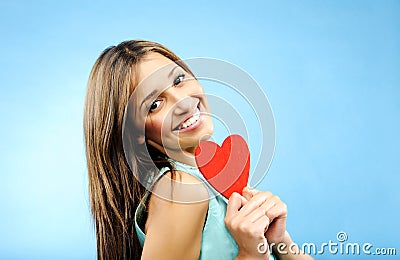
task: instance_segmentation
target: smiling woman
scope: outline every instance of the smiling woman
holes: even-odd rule
[[[172,52],[160,44],[147,41],[128,41],[106,49],[98,58],[90,74],[85,105],[84,126],[91,207],[96,229],[98,259],[262,259],[275,258],[271,251],[258,249],[268,242],[290,244],[291,240],[286,228],[286,206],[278,197],[266,192],[244,189],[243,196],[234,192],[227,203],[218,192],[211,187],[196,167],[194,152],[199,143],[209,138],[214,130],[205,93],[190,69]],[[281,255],[276,251],[272,252],[280,258],[308,258],[304,255]]]
[[[193,156],[181,156],[185,154],[193,154],[194,150],[202,139],[208,139],[212,134],[213,130],[213,126],[209,111],[207,100],[200,84],[190,72],[185,70],[169,59],[158,53],[148,53],[141,61],[138,66],[138,71],[139,85],[135,90],[132,98],[134,103],[142,104],[137,109],[145,112],[136,117],[136,123],[143,123],[144,119],[145,134],[141,140],[143,143],[146,137],[147,143],[164,154],[168,153],[170,157],[188,164],[195,165]],[[144,102],[140,102],[142,96],[146,96]]]

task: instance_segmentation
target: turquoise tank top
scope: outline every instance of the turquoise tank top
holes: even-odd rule
[[[234,239],[224,224],[224,220],[226,212],[227,200],[209,184],[200,172],[197,167],[190,166],[173,160],[170,160],[175,170],[185,172],[203,181],[207,188],[210,196],[208,210],[205,224],[203,228],[201,246],[199,259],[204,260],[215,259],[215,260],[219,259],[224,260],[234,259],[238,253],[238,247]],[[146,236],[139,226],[142,220],[144,207],[143,202],[140,203],[135,212],[135,227],[138,238],[141,245],[143,247]],[[158,181],[169,168],[163,167],[159,172],[153,185]],[[147,196],[151,194],[148,190],[144,197],[143,201],[146,201]],[[275,258],[271,253],[270,260],[275,259]]]

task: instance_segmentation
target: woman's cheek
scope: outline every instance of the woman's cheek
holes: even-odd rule
[[[148,139],[152,139],[153,141],[157,141],[161,140],[161,136],[162,120],[158,120],[151,118],[152,119],[148,119],[146,123],[146,134]]]

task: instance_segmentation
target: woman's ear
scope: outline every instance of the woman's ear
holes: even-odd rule
[[[137,140],[138,144],[142,145],[143,143],[144,145],[145,140],[145,136],[143,135],[139,135],[141,136],[137,137]]]

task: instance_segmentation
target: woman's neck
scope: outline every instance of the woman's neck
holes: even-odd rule
[[[194,153],[192,153],[184,151],[175,152],[173,151],[168,151],[167,154],[168,157],[172,159],[188,165],[195,167],[197,167],[196,161],[195,158]]]

